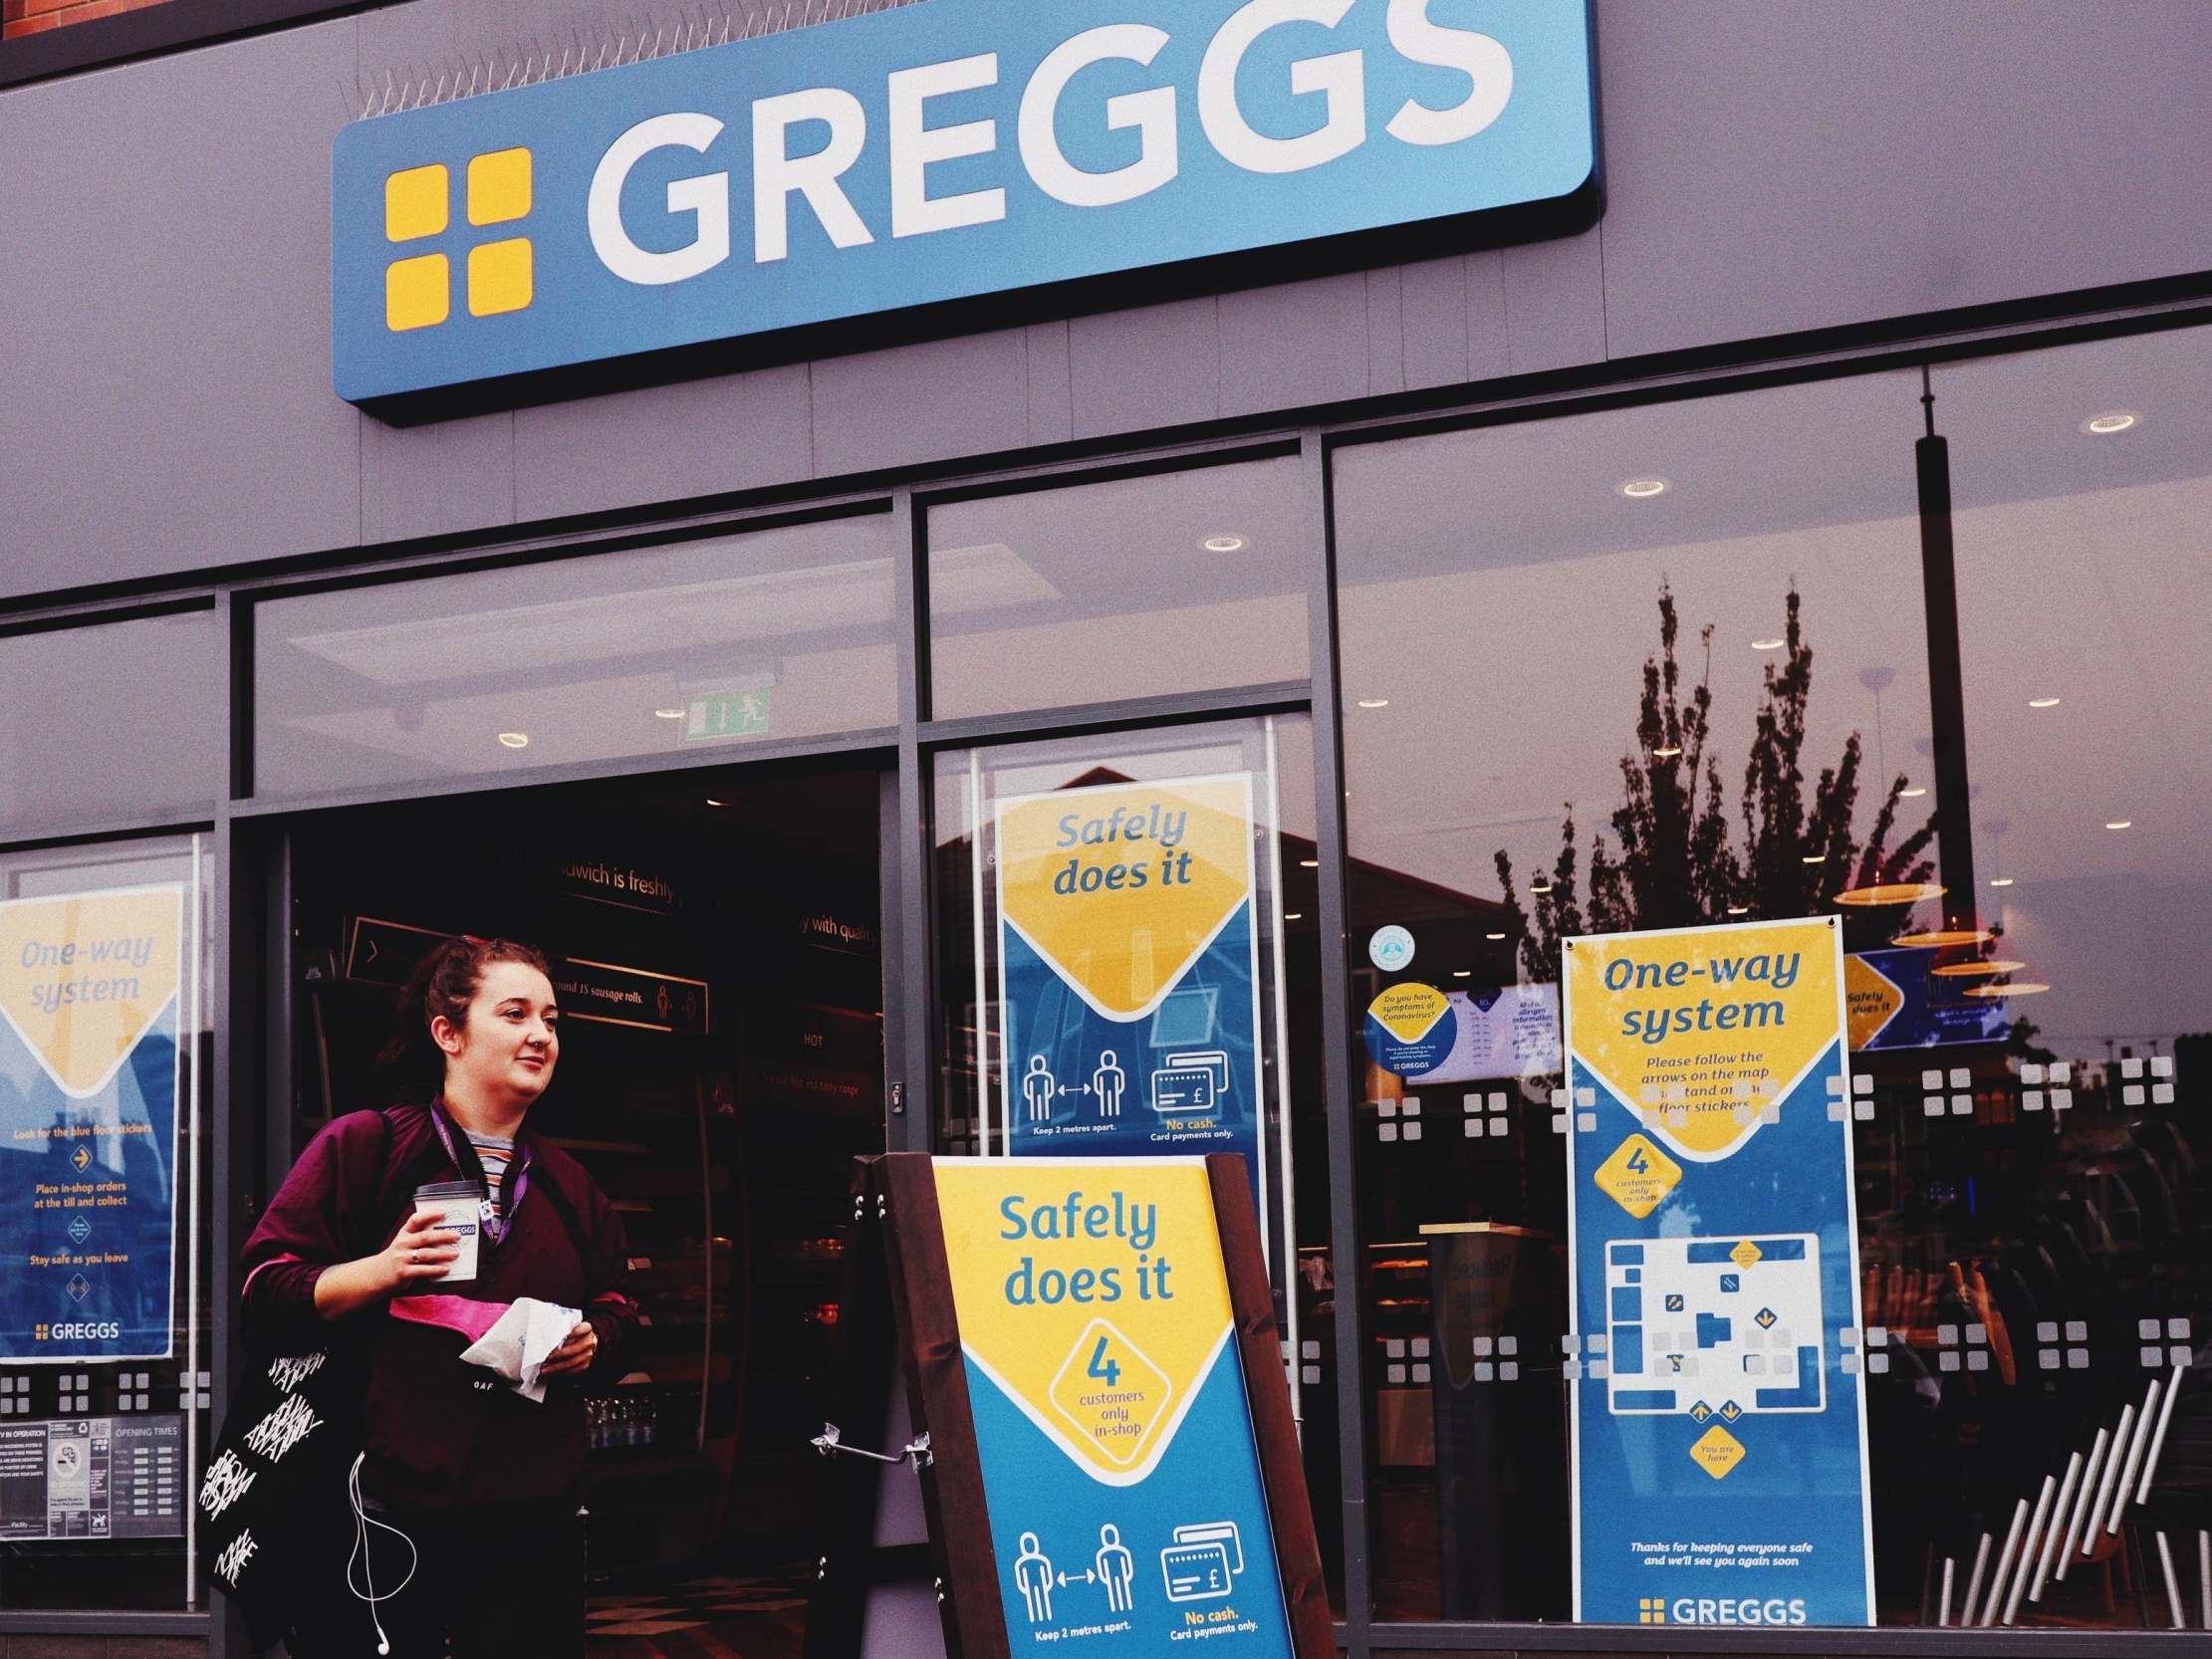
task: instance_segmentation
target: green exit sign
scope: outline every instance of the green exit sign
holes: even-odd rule
[[[717,741],[766,733],[770,727],[771,693],[767,686],[753,689],[698,697],[689,701],[682,735],[685,742]]]

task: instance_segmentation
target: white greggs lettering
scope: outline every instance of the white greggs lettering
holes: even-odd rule
[[[1804,1598],[1745,1598],[1677,1597],[1667,1611],[1672,1622],[1687,1624],[1803,1625],[1808,1622],[1808,1608]]]
[[[998,55],[985,53],[888,73],[886,86],[889,224],[870,229],[840,182],[868,150],[867,112],[849,90],[822,87],[757,100],[751,110],[753,259],[761,265],[788,258],[793,197],[800,197],[838,250],[870,244],[882,228],[897,239],[1003,220],[1009,210],[1003,186],[932,197],[927,172],[933,163],[996,153],[1001,139],[995,119],[930,125],[929,101],[998,85]],[[1287,174],[1325,166],[1369,142],[1363,50],[1302,58],[1289,66],[1290,93],[1312,103],[1319,123],[1298,137],[1271,136],[1253,127],[1239,102],[1238,77],[1249,51],[1267,32],[1294,22],[1336,28],[1355,0],[1250,0],[1224,22],[1203,54],[1194,94],[1199,126],[1220,157],[1250,173]],[[1140,142],[1135,161],[1099,173],[1074,166],[1062,148],[1055,125],[1062,94],[1083,70],[1111,60],[1149,67],[1171,36],[1149,24],[1125,23],[1089,29],[1047,53],[1030,78],[1020,103],[1015,145],[1028,178],[1048,197],[1078,207],[1110,206],[1153,192],[1178,177],[1181,90],[1167,85],[1109,98],[1105,107],[1107,130],[1134,129]],[[620,213],[624,185],[641,158],[663,148],[684,148],[706,157],[722,136],[724,122],[698,112],[674,112],[633,124],[600,158],[590,187],[587,220],[592,247],[610,273],[641,287],[678,283],[712,270],[731,258],[731,175],[724,169],[676,179],[666,185],[666,213],[691,216],[691,240],[667,251],[649,251],[632,239]],[[1390,140],[1413,146],[1447,145],[1473,137],[1499,118],[1512,94],[1513,62],[1505,48],[1490,36],[1437,23],[1428,16],[1430,0],[1389,0],[1385,25],[1392,48],[1411,63],[1456,71],[1469,82],[1463,100],[1440,111],[1408,99],[1382,125]],[[790,130],[803,122],[827,128],[827,143],[794,156]]]

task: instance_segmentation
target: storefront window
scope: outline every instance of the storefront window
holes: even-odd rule
[[[1921,1559],[1955,1560],[1962,1584],[1987,1538],[1994,1563],[2021,1516],[2023,1539],[2078,1537],[2065,1578],[2022,1600],[2019,1623],[2176,1627],[2202,1627],[2212,1403],[2205,1354],[2212,1289],[2205,1092],[2212,1066],[2212,980],[2202,946],[2212,907],[2202,847],[2212,791],[2212,742],[2201,719],[2212,685],[2212,580],[2203,531],[2212,510],[2212,334],[2200,330],[2132,338],[1937,369],[1932,383],[1951,458],[1975,911],[1991,941],[1953,956],[2001,1013],[2002,1039],[1973,1056],[1971,1114],[1926,1120],[1926,1145],[1902,1149],[1897,1181],[1904,1193],[1866,1317],[1890,1325],[1934,1385],[1885,1471],[1898,1492],[1880,1544],[1902,1574]]]
[[[0,1319],[0,1611],[63,1609],[172,1611],[206,1604],[193,1495],[212,1423],[211,1238],[206,930],[208,861],[198,837],[0,855],[0,1116],[5,1116],[5,1317]]]
[[[25,632],[0,637],[0,830],[19,835],[212,809],[221,784],[225,738],[223,653],[214,610],[206,606],[97,625]]]
[[[1335,1278],[1329,1245],[1329,1186],[1322,1107],[1311,721],[1301,715],[951,752],[936,761],[940,1151],[984,1156],[1240,1153],[1251,1170],[1323,1557],[1340,1607],[1342,1550],[1334,1376]]]
[[[265,601],[255,609],[255,794],[284,796],[657,754],[741,753],[749,743],[888,727],[896,722],[892,520],[881,512],[630,551],[331,591]]]
[[[1303,679],[1308,671],[1307,557],[1313,531],[1296,458],[1284,457],[955,502],[928,514],[932,711],[942,718],[1078,705],[1147,696]]]
[[[1366,1071],[1357,1095],[1376,1617],[1630,1623],[1935,1623],[1944,1557],[1958,1555],[1950,1620],[1958,1623],[1976,1535],[1994,1525],[1958,1484],[2001,1376],[2023,1436],[2003,1455],[2016,1471],[2051,1426],[2025,1341],[2003,1356],[1997,1283],[1956,1225],[2016,1179],[1996,1093],[2012,1045],[2002,1010],[1929,971],[1967,953],[1914,940],[1940,928],[1930,680],[1912,443],[1919,430],[1918,377],[1892,374],[1349,448],[1337,458],[1354,1014]],[[1999,1576],[1993,1545],[1975,1619]]]

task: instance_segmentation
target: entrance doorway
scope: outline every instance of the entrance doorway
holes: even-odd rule
[[[612,1201],[626,1231],[634,1291],[649,1321],[628,1373],[591,1398],[587,1501],[594,1654],[734,1653],[749,1659],[796,1657],[803,1643],[804,1593],[833,1486],[809,1444],[835,1380],[845,1211],[852,1158],[884,1149],[881,775],[856,769],[712,773],[348,810],[300,822],[290,837],[295,1149],[335,1114],[389,1104],[394,1092],[375,1059],[390,1030],[394,991],[423,951],[452,933],[517,937],[552,958],[564,1018],[561,1066],[530,1126],[579,1158]]]

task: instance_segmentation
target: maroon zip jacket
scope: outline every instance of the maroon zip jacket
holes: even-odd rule
[[[333,1322],[315,1312],[314,1288],[326,1268],[381,1251],[411,1211],[414,1188],[430,1181],[483,1178],[474,1149],[441,1107],[400,1106],[340,1117],[311,1141],[263,1215],[242,1252],[244,1333],[249,1350],[264,1358],[332,1345],[368,1366],[363,1488],[392,1509],[435,1509],[571,1497],[581,1482],[587,1450],[582,1384],[606,1385],[622,1374],[639,1314],[627,1293],[626,1242],[613,1207],[576,1159],[522,1131],[504,1184],[505,1236],[481,1238],[477,1280],[370,1306]],[[599,1335],[597,1355],[588,1372],[551,1379],[541,1403],[517,1394],[490,1370],[458,1358],[506,1304],[525,1296],[581,1308]]]

